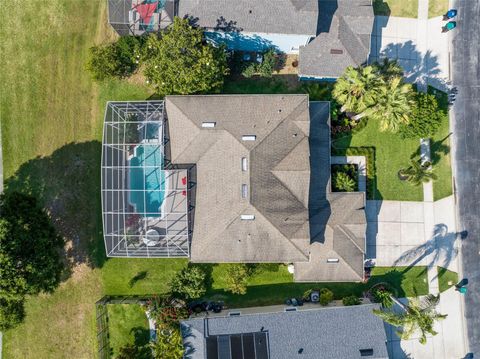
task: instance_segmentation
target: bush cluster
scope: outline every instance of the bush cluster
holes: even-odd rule
[[[319,302],[322,306],[326,306],[331,302],[333,301],[334,295],[332,291],[327,288],[321,288],[319,292],[320,293],[319,298]]]
[[[184,268],[171,280],[170,285],[171,292],[177,297],[185,300],[189,300],[196,299],[201,297],[205,294],[206,290],[206,274],[199,266],[189,265]]]
[[[271,77],[278,66],[279,63],[275,49],[270,49],[262,54],[262,62],[257,62],[255,58],[251,61],[246,62],[241,60],[238,56],[242,56],[239,52],[235,61],[237,67],[239,67],[241,74],[245,77],[249,78],[255,75],[268,78]]]
[[[351,296],[347,296],[342,299],[342,302],[344,306],[350,306],[357,305],[361,304],[361,300],[355,295],[349,295]]]
[[[86,67],[91,73],[93,78],[100,81],[111,78],[124,78],[133,74],[136,70],[140,62],[140,54],[143,38],[132,36],[120,37],[116,42],[90,48],[90,52]]]

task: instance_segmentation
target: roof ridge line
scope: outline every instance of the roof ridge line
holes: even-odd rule
[[[352,238],[354,235],[351,231],[342,224],[338,224],[337,226],[360,251],[364,254],[365,254],[365,251],[360,248],[355,242]]]
[[[350,265],[346,259],[345,261],[345,258],[339,254],[336,250],[332,249],[331,249],[336,255],[342,259],[344,263],[351,271],[352,272],[356,275],[358,276],[358,274]]]

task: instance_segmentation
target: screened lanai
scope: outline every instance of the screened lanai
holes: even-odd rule
[[[109,22],[114,29],[121,35],[140,35],[146,32],[158,31],[165,28],[172,23],[175,11],[175,0],[108,0],[108,14]]]
[[[145,101],[143,102],[109,102],[106,108],[103,138],[102,161],[102,204],[104,237],[107,255],[111,257],[189,257],[187,182],[187,170],[166,169],[165,152],[165,135],[166,115],[163,101]]]

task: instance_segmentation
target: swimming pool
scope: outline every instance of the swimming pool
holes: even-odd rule
[[[135,146],[134,155],[129,161],[130,168],[129,171],[129,202],[135,207],[135,211],[141,215],[148,217],[161,217],[161,206],[164,200],[164,191],[166,186],[163,168],[163,154],[160,145],[149,145],[148,144]]]

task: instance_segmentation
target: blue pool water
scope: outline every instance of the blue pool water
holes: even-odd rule
[[[165,183],[165,178],[163,168],[163,157],[160,145],[138,145],[135,150],[135,156],[130,159],[130,166],[139,166],[130,169],[129,177],[130,181],[130,189],[129,202],[134,205],[137,213],[141,214],[146,212],[148,217],[160,217],[160,207],[164,199],[164,195]],[[146,166],[154,166],[152,167],[144,167]]]

